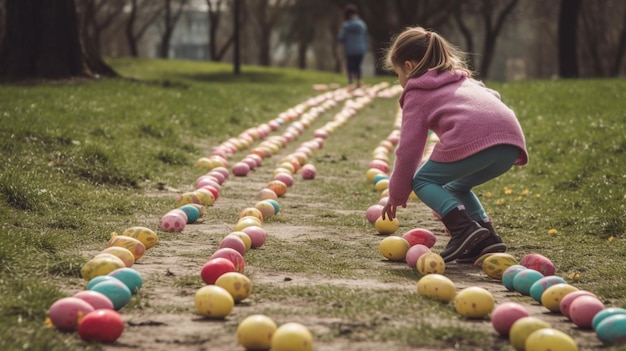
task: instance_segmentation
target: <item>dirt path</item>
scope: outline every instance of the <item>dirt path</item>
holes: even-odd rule
[[[183,351],[202,350],[244,350],[237,343],[235,330],[240,319],[263,308],[268,308],[277,303],[260,298],[253,293],[250,298],[237,305],[231,314],[224,320],[215,321],[202,318],[195,314],[194,297],[197,287],[193,283],[185,284],[185,278],[199,275],[200,268],[217,248],[222,237],[233,229],[233,220],[215,220],[212,214],[248,207],[251,203],[238,194],[256,194],[264,185],[271,173],[271,166],[258,170],[262,177],[234,179],[225,183],[221,191],[228,196],[218,199],[201,222],[187,227],[183,233],[160,233],[160,244],[153,248],[133,267],[143,275],[144,283],[134,308],[121,310],[128,327],[115,344],[103,346],[105,350],[179,350]],[[456,284],[457,290],[472,286],[484,287],[493,294],[496,304],[509,301],[522,302],[530,312],[575,338],[582,350],[599,348],[600,344],[593,332],[578,329],[561,315],[546,313],[546,309],[527,298],[506,290],[501,283],[489,278],[477,267],[470,265],[449,264],[445,274]],[[248,265],[245,271],[255,284],[277,287],[310,286],[342,286],[358,289],[416,291],[417,273],[413,282],[388,283],[372,278],[355,279],[287,273]],[[330,351],[417,350],[407,346],[368,340],[354,341],[354,338],[334,337],[330,342],[327,336],[338,330],[347,334],[364,327],[339,318],[321,318],[310,315],[305,324],[316,335],[315,350]],[[264,224],[264,230],[277,239],[291,241],[319,238],[349,242],[359,240],[368,240],[373,247],[381,238],[371,235],[366,239],[359,233],[345,234],[338,238],[324,226],[299,225],[293,221],[285,222],[278,221]],[[413,220],[421,226],[432,230],[438,238],[434,251],[439,252],[447,240],[441,224],[435,220],[428,208],[418,204],[412,207]],[[324,202],[314,203],[296,189],[284,200],[291,209],[290,218],[298,218],[308,215],[308,208],[327,206]],[[488,320],[472,321],[458,319],[451,321],[433,321],[433,324],[460,323],[463,327],[480,329],[492,334],[496,345],[508,345],[499,338]],[[372,269],[391,267],[404,270],[408,268],[403,264],[391,264],[382,260],[371,262]],[[157,196],[175,199],[176,193],[164,191],[146,194],[150,197]],[[354,209],[364,217],[365,209]],[[158,224],[157,217],[145,221]],[[366,169],[355,172],[361,178]],[[327,175],[319,174],[319,182]]]

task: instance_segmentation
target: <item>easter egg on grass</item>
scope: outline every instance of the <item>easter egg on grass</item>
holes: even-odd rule
[[[547,288],[557,284],[566,284],[566,280],[559,276],[551,275],[553,276],[546,276],[541,278],[531,285],[529,292],[529,294],[535,301],[540,302],[543,294]]]
[[[287,191],[287,187],[285,183],[279,180],[273,180],[268,183],[266,187],[274,191],[278,197],[280,197],[284,196]]]
[[[458,313],[467,318],[482,318],[488,315],[493,310],[495,302],[493,297],[490,292],[483,288],[479,287],[468,287],[457,293],[454,302],[455,309]]]
[[[280,204],[274,199],[266,199],[262,201],[266,201],[273,205],[274,207],[275,215],[277,215],[280,211]]]
[[[313,351],[313,337],[310,331],[302,324],[293,322],[289,322],[279,326],[274,333],[271,340],[271,351]]]
[[[314,165],[310,164],[306,164],[302,167],[301,172],[302,179],[309,180],[315,179],[317,172],[316,168]]]
[[[143,243],[146,249],[150,249],[158,243],[158,237],[156,233],[152,230],[146,227],[140,226],[136,226],[125,229],[122,235],[134,238],[138,240]]]
[[[513,284],[513,280],[515,276],[516,275],[520,272],[528,268],[525,267],[520,265],[514,265],[509,267],[503,272],[502,277],[502,282],[506,289],[510,291],[515,291]]]
[[[445,271],[445,262],[442,257],[438,254],[433,252],[428,252],[421,255],[418,259],[416,264],[416,268],[419,273],[423,275],[432,274],[443,274]]]
[[[556,284],[547,288],[543,293],[541,297],[541,302],[543,306],[547,308],[551,312],[560,312],[560,303],[563,298],[568,294],[579,290],[579,289],[569,284]]]
[[[291,187],[293,185],[294,181],[293,177],[291,174],[285,173],[279,173],[275,175],[274,175],[273,179],[276,180],[282,181],[287,187]]]
[[[188,219],[187,216],[183,217],[176,213],[171,211],[169,211],[161,217],[161,222],[160,224],[162,229],[167,232],[182,232],[187,224]]]
[[[521,304],[513,302],[506,302],[495,306],[491,314],[491,322],[495,330],[502,336],[508,336],[510,330],[512,326],[518,319],[529,316],[528,310]]]
[[[103,250],[102,253],[110,254],[120,258],[126,267],[132,267],[135,261],[135,258],[133,254],[127,249],[123,247],[120,247],[116,246],[114,247],[110,247]]]
[[[515,290],[521,294],[527,296],[530,294],[530,287],[538,280],[544,277],[541,273],[535,270],[531,269],[526,269],[516,274],[513,280],[513,285]]]
[[[99,283],[103,281],[112,280],[120,280],[116,278],[108,275],[102,275],[104,276],[99,276],[92,278],[94,279],[89,280],[86,286],[87,291],[88,290],[91,290],[92,287]]]
[[[215,196],[214,192],[204,188],[200,188],[194,191],[194,192],[200,201],[203,206],[209,206],[213,205],[216,200],[216,196]],[[187,217],[185,221],[186,222],[188,221]]]
[[[594,316],[606,307],[604,305],[598,298],[591,296],[580,296],[572,301],[569,310],[569,318],[580,328],[591,329]]]
[[[514,322],[510,329],[509,334],[509,341],[516,351],[524,351],[526,341],[529,335],[533,333],[534,331],[547,328],[551,328],[550,324],[537,317],[530,316],[526,317],[523,317]]]
[[[71,331],[75,330],[80,319],[85,315],[94,310],[93,306],[84,300],[76,297],[65,297],[54,302],[49,309],[48,314],[48,318],[54,327],[62,331]]]
[[[251,226],[260,226],[262,225],[261,221],[258,218],[254,217],[248,216],[242,218],[238,220],[234,228],[234,231],[240,231],[244,228]]]
[[[180,207],[180,208],[187,216],[187,222],[188,224],[195,223],[200,217],[200,209],[196,206],[189,204]]]
[[[401,261],[405,260],[407,252],[409,248],[409,243],[404,239],[398,236],[390,236],[381,240],[379,244],[378,250],[381,255],[389,260],[394,261]]]
[[[523,257],[520,264],[530,269],[533,269],[541,273],[545,276],[550,276],[555,274],[555,266],[548,258],[544,256],[539,254],[534,253],[532,254],[528,254]]]
[[[429,248],[426,246],[421,244],[417,244],[410,247],[406,254],[406,258],[405,259],[408,266],[413,269],[417,269],[417,262],[420,256],[424,254],[424,253],[431,252]]]
[[[102,343],[111,343],[117,340],[122,334],[124,330],[124,322],[121,316],[117,311],[109,309],[97,309],[84,316],[79,325],[78,326],[78,333],[81,339],[88,341],[92,341]]]
[[[605,319],[611,316],[616,315],[625,315],[626,317],[626,309],[617,307],[610,307],[602,310],[595,315],[592,321],[592,329],[597,330],[598,325]]]
[[[484,272],[491,278],[501,280],[505,270],[510,267],[518,264],[518,263],[514,256],[506,253],[494,253],[486,256],[487,257],[477,259],[477,264],[479,264]]]
[[[381,217],[384,206],[383,206],[379,204],[375,204],[370,206],[369,206],[367,210],[366,211],[366,217],[368,221],[372,224],[375,224],[377,219]]]
[[[565,317],[570,318],[570,308],[573,301],[579,297],[584,296],[592,296],[597,298],[597,296],[591,292],[583,290],[579,290],[570,293],[564,296],[561,300],[559,306],[560,311]]]
[[[252,291],[252,283],[250,279],[246,276],[241,273],[237,272],[228,272],[223,274],[215,281],[215,285],[219,286],[223,288],[230,293],[236,303],[241,301],[249,297]]]
[[[215,285],[207,285],[198,290],[195,295],[195,308],[198,313],[203,316],[216,319],[221,319],[227,316],[231,312],[234,307],[234,300],[230,293],[222,287]]]
[[[203,281],[207,284],[214,284],[219,277],[226,273],[231,272],[236,272],[235,266],[233,262],[225,258],[221,257],[217,257],[208,260],[201,268],[200,274]]]
[[[261,189],[258,194],[258,199],[261,200],[272,199],[276,200],[278,197],[276,193],[271,189],[267,188],[263,188],[265,189]]]
[[[96,291],[102,293],[110,299],[114,306],[114,310],[119,310],[125,306],[130,302],[132,294],[129,288],[122,282],[117,278],[113,280],[106,280],[96,284],[91,288],[92,291]]]
[[[240,237],[233,235],[228,235],[222,239],[220,243],[219,248],[230,248],[235,250],[241,254],[243,256],[246,252],[246,246],[242,239]]]
[[[231,170],[234,175],[238,177],[243,177],[247,175],[250,171],[250,167],[247,163],[243,162],[239,161],[241,162],[237,162],[232,166]]]
[[[626,315],[620,314],[616,314],[608,317],[604,319],[597,325],[596,330],[596,334],[599,340],[608,345],[621,345],[626,344]]]
[[[246,207],[239,212],[239,217],[237,218],[241,219],[245,217],[250,216],[254,217],[258,219],[262,222],[264,217],[262,213],[258,208],[254,207]]]
[[[236,331],[238,343],[247,350],[265,350],[270,349],[273,335],[277,328],[276,323],[268,316],[260,314],[255,314],[245,317],[239,324]]]
[[[559,330],[551,328],[544,328],[532,332],[526,339],[525,344],[525,351],[532,351],[557,350],[562,351],[578,351],[579,349],[575,341],[567,334]]]
[[[275,215],[275,209],[273,205],[270,202],[262,200],[263,201],[259,201],[255,204],[255,208],[259,210],[264,218],[268,218]]]
[[[439,301],[445,303],[452,301],[456,295],[456,288],[453,282],[448,278],[440,274],[428,274],[419,279],[417,286],[417,293],[421,296]]]
[[[211,255],[210,259],[217,258],[223,258],[227,259],[233,263],[236,271],[242,273],[245,267],[245,261],[243,257],[240,253],[233,249],[229,248],[220,248]]]
[[[436,242],[436,236],[429,230],[422,228],[414,228],[404,233],[402,236],[412,247],[417,244],[421,244],[429,248],[432,248]]]
[[[143,282],[142,276],[137,270],[130,268],[120,268],[109,273],[109,276],[112,276],[118,279],[128,287],[132,294],[137,293],[142,286]]]
[[[112,233],[111,239],[106,243],[106,248],[116,246],[123,247],[129,250],[133,254],[135,258],[135,262],[141,258],[144,254],[146,250],[145,245],[140,241],[134,238],[128,236],[120,235],[115,234],[117,233]]]
[[[234,232],[230,232],[227,236],[233,236],[237,237],[242,240],[243,244],[244,242],[245,250],[247,251],[251,248],[252,242],[250,237],[245,232],[241,231],[232,231]]]
[[[82,290],[72,296],[83,300],[90,304],[94,309],[114,309],[114,305],[109,298],[100,292],[87,290]]]
[[[115,270],[121,268],[126,267],[125,263],[118,257],[107,253],[103,253],[105,254],[100,254],[88,261],[82,266],[81,271],[81,275],[84,280],[89,281],[98,276],[106,275]]]
[[[381,215],[375,222],[375,228],[376,230],[379,234],[388,235],[395,233],[399,227],[399,222],[397,218],[392,219],[391,221],[387,216],[383,219]]]
[[[266,240],[267,235],[265,230],[259,226],[250,226],[239,230],[245,233],[250,237],[251,241],[251,248],[255,249],[263,246]]]

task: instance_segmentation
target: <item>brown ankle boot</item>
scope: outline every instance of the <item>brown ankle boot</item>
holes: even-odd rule
[[[445,248],[440,254],[446,263],[455,260],[466,252],[472,249],[479,243],[490,235],[489,230],[482,227],[468,215],[463,207],[454,209],[443,217],[442,221],[450,232],[451,237]]]
[[[499,253],[506,252],[507,246],[503,243],[501,238],[496,232],[493,226],[491,221],[478,221],[476,222],[484,228],[488,229],[490,233],[488,237],[482,241],[477,244],[474,248],[468,251],[457,258],[457,263],[474,263],[477,259],[483,255],[490,253]]]

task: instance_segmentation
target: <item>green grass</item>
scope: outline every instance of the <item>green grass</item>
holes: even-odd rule
[[[156,228],[159,215],[171,209],[171,197],[144,195],[165,185],[183,189],[197,177],[196,160],[211,153],[211,147],[269,119],[315,94],[310,88],[313,83],[343,82],[343,76],[322,72],[246,67],[238,78],[231,74],[231,65],[169,61],[120,59],[110,62],[126,79],[0,86],[0,150],[4,158],[0,165],[0,322],[0,349],[61,350],[98,348],[81,342],[72,334],[59,333],[42,326],[48,308],[70,285],[81,284],[80,268],[87,258],[81,253],[100,248],[113,230],[118,232],[141,221]],[[492,84],[516,112],[525,131],[531,163],[476,189],[514,255],[539,251],[557,263],[558,272],[565,276],[578,274],[576,285],[599,295],[612,305],[626,307],[624,256],[626,242],[626,80],[567,80]],[[283,208],[281,215],[267,221],[269,227],[296,223],[317,230],[299,239],[297,248],[284,238],[271,236],[264,250],[247,255],[247,265],[285,274],[310,274],[331,279],[368,279],[410,285],[415,279],[393,265],[383,266],[371,239],[373,231],[361,213],[378,198],[374,189],[362,180],[374,146],[390,132],[397,105],[395,98],[368,105],[350,127],[341,129],[341,138],[331,137],[312,160],[322,177],[309,185],[295,184],[292,197],[297,205]],[[338,327],[328,338],[395,340],[411,346],[454,346],[454,340],[465,339],[472,348],[493,344],[482,334],[455,322],[456,316],[446,307],[422,301],[411,292],[312,287],[278,289],[262,283],[255,292],[275,301],[291,298],[303,305],[302,314],[313,313],[322,318],[353,318],[357,321],[348,336]],[[415,328],[396,327],[384,318],[404,312],[403,304],[412,304],[426,313],[451,319],[453,323],[435,329],[419,322]],[[247,195],[231,189],[221,202],[236,201],[217,210],[206,209],[217,221],[232,222]],[[200,285],[199,277],[181,276],[173,284],[182,289]],[[402,213],[401,231],[420,225],[409,216],[413,206]],[[329,302],[348,295],[353,302],[336,311]],[[133,309],[151,305],[143,298],[134,302]]]

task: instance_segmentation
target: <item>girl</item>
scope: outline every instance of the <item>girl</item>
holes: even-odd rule
[[[400,84],[404,89],[399,101],[402,112],[402,121],[399,142],[395,152],[396,158],[389,185],[389,199],[383,210],[383,218],[395,219],[397,206],[405,207],[412,189],[421,201],[440,215],[451,236],[450,240],[441,254],[445,261],[472,262],[482,254],[506,251],[506,246],[495,231],[479,200],[472,191],[473,187],[484,183],[507,172],[513,165],[526,165],[528,159],[523,132],[513,111],[501,102],[499,93],[486,87],[480,82],[472,78],[472,74],[465,61],[465,54],[454,47],[438,34],[418,27],[407,29],[396,37],[387,52],[385,60],[385,68],[396,71]],[[418,170],[430,129],[441,139],[435,146],[429,159]]]

